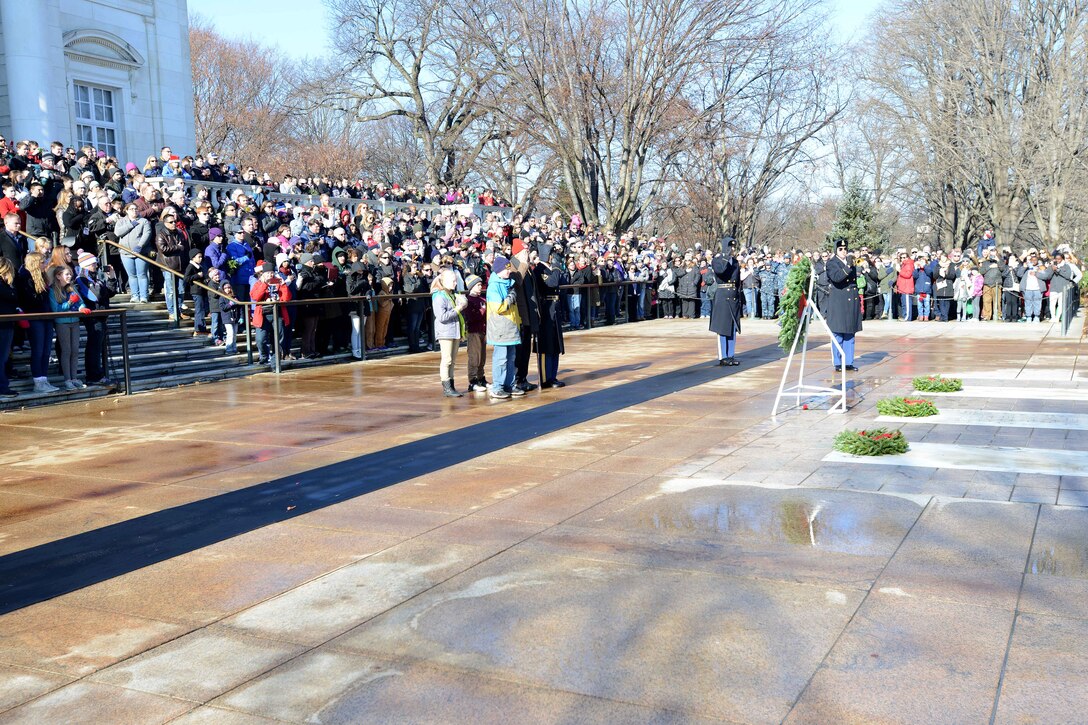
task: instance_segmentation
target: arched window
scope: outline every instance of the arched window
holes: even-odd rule
[[[122,88],[131,86],[132,75],[144,66],[145,60],[133,46],[114,34],[102,30],[82,29],[64,33],[64,49],[68,71],[73,126],[77,145],[90,145],[112,156],[117,156],[120,148]]]

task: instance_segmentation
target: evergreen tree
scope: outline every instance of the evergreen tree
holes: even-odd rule
[[[875,219],[876,211],[870,195],[861,185],[860,180],[855,177],[848,183],[846,191],[837,208],[836,219],[830,232],[825,239],[825,244],[828,249],[833,249],[835,240],[846,239],[850,249],[856,251],[865,245],[873,249],[879,249],[883,240]]]

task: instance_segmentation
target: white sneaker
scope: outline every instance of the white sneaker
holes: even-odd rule
[[[56,392],[60,389],[51,385],[46,378],[34,378],[34,392],[39,393],[51,393]]]

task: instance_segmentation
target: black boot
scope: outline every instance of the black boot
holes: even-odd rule
[[[462,394],[457,391],[454,387],[452,380],[447,380],[442,383],[445,397],[462,397]]]

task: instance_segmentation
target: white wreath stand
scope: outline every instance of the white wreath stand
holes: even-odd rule
[[[845,362],[844,351],[828,327],[826,320],[813,301],[813,294],[814,275],[810,274],[805,304],[783,373],[771,417],[777,416],[783,398],[794,398],[794,407],[800,406],[802,398],[817,397],[838,398],[828,410],[828,413],[843,413],[847,412],[846,391],[846,371],[844,365],[841,371],[841,385],[837,387],[829,387],[810,385],[804,382],[810,323],[814,317],[820,321],[828,332],[832,346],[838,350],[841,359]],[[804,340],[801,344],[800,361],[796,384],[786,388],[790,376],[791,368],[801,337],[804,332]]]

